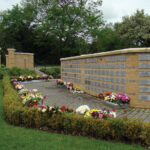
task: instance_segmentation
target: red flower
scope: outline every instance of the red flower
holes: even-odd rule
[[[103,99],[104,98],[103,93],[99,93],[98,97],[101,99]]]
[[[124,110],[124,113],[127,113],[127,110]]]
[[[116,112],[116,110],[114,109],[111,110],[114,112]]]
[[[65,112],[66,106],[63,105],[61,108],[62,112]]]
[[[32,108],[33,104],[32,103],[29,104]]]
[[[39,105],[36,103],[31,104],[34,106],[35,106]]]
[[[48,95],[46,95],[42,98],[45,99],[46,99]]]

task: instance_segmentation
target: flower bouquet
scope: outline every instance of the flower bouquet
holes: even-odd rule
[[[121,93],[115,94],[117,93],[112,93],[108,95],[107,96],[105,92],[105,98],[104,99],[105,103],[111,105],[111,106],[120,107],[124,108],[129,107],[129,103],[130,99],[129,96],[125,95],[127,94]]]
[[[98,118],[107,119],[112,118],[116,118],[116,114],[115,110],[109,111],[108,109],[104,108],[103,110],[99,109],[101,110],[95,109],[93,109],[87,112],[86,111],[85,117],[91,117]]]

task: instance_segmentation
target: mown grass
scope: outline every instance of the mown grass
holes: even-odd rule
[[[34,129],[28,129],[20,127],[18,127],[10,125],[4,121],[4,117],[3,98],[3,93],[2,84],[0,80],[0,150],[145,150],[147,149],[138,145],[128,145],[120,143],[110,142],[99,140],[98,140],[91,138],[90,139],[85,137],[77,136],[64,135],[52,133],[50,133]]]

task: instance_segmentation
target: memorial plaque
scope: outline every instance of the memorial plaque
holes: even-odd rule
[[[149,69],[150,67],[150,63],[139,63],[139,68],[144,69]]]
[[[141,87],[139,88],[140,90],[138,91],[145,93],[149,93],[150,91],[150,87]]]
[[[150,71],[139,71],[139,76],[150,77]]]
[[[150,54],[146,54],[148,53],[144,54],[139,54],[139,60],[150,60]]]
[[[143,80],[139,80],[139,84],[140,84],[143,85],[141,84],[146,85],[150,85],[150,79],[141,79]]]
[[[150,95],[139,95],[139,100],[148,101],[150,101]]]

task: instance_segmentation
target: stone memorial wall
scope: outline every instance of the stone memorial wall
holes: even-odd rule
[[[118,93],[121,92],[125,93],[129,95],[131,99],[130,106],[133,107],[150,108],[150,48],[138,48],[136,49],[127,49],[100,53],[84,55],[74,57],[62,58],[61,61],[61,76],[62,80],[67,81],[73,82],[74,85],[79,87],[89,94],[96,96],[100,93],[104,93],[109,91]]]
[[[34,69],[34,54],[32,53],[25,53],[15,52],[15,49],[8,49],[8,55],[6,55],[6,67],[9,68],[14,67],[23,68],[32,69],[30,70]]]

